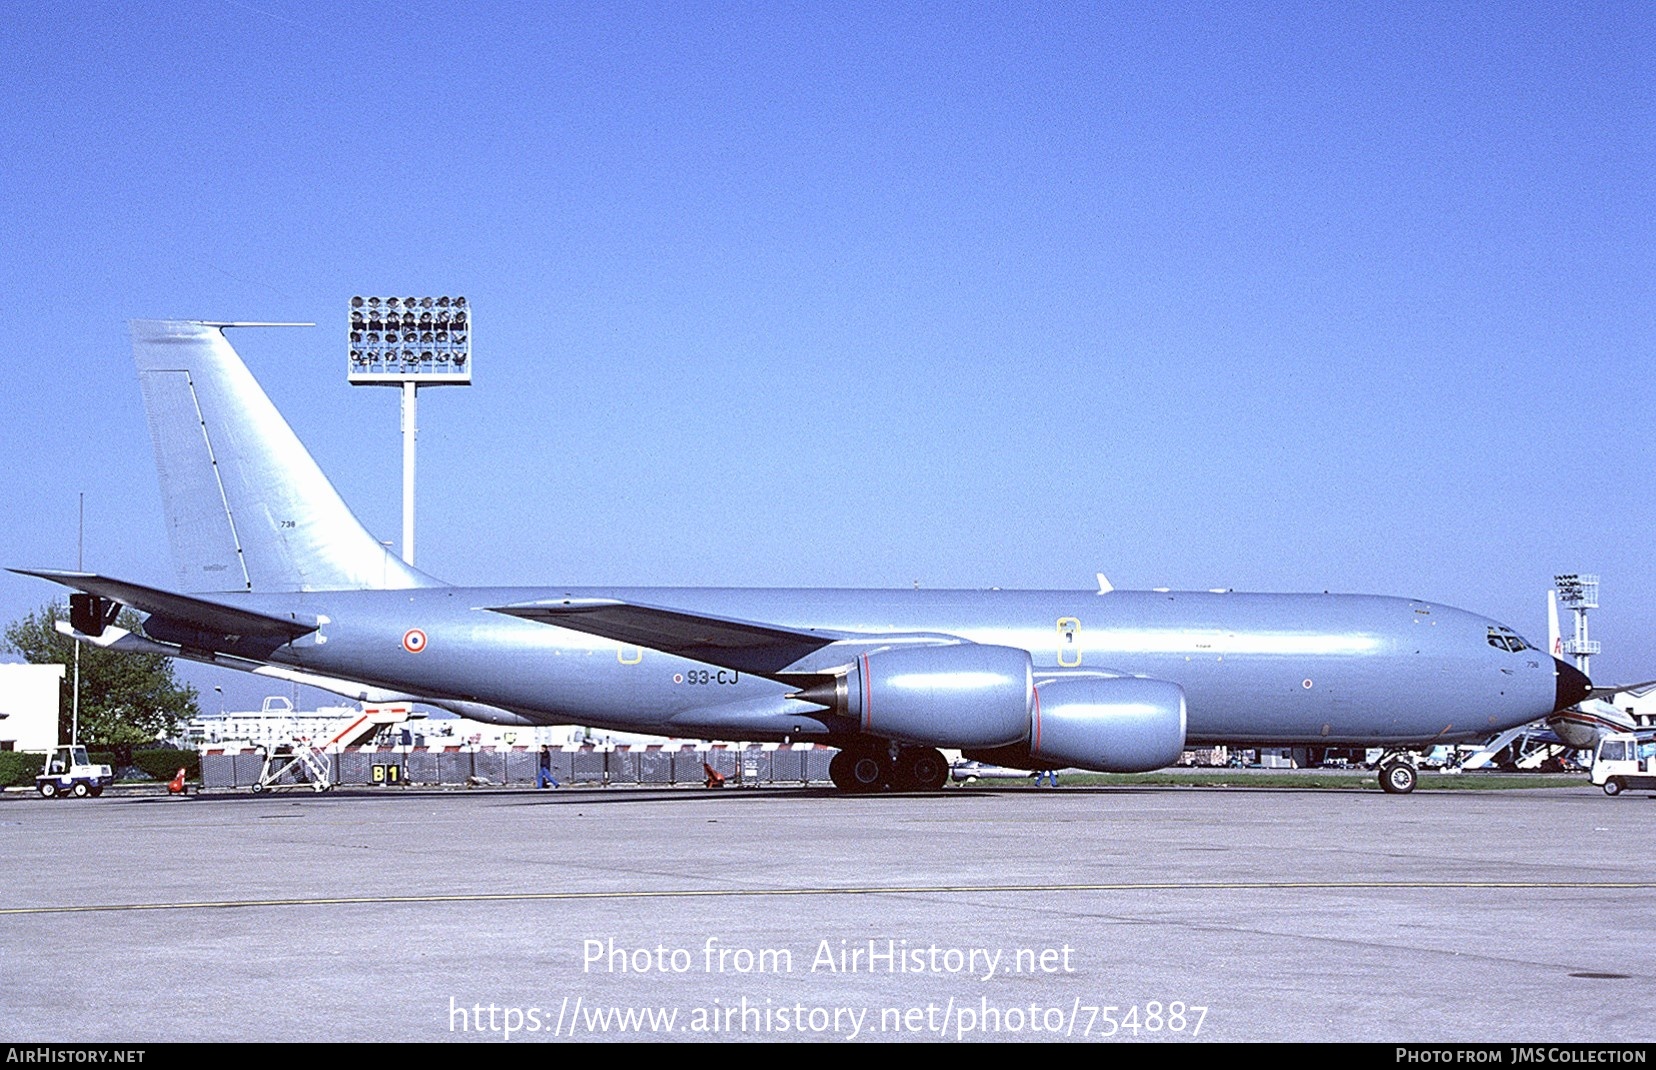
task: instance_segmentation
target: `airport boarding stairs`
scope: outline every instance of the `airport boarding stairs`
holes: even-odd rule
[[[1462,770],[1472,770],[1488,768],[1496,756],[1512,745],[1517,744],[1514,765],[1519,770],[1537,770],[1551,757],[1569,753],[1573,749],[1559,743],[1543,721],[1536,721],[1507,730],[1492,738],[1462,763]]]
[[[1487,769],[1495,757],[1520,737],[1532,732],[1534,725],[1526,724],[1505,731],[1495,736],[1484,744],[1481,748],[1466,758],[1460,766],[1464,770]]]
[[[330,755],[365,742],[387,727],[407,720],[413,711],[410,704],[401,703],[392,705],[364,705],[357,716],[341,720],[321,744],[305,737],[296,738],[292,743],[267,749],[259,776],[251,790],[256,793],[289,788],[307,787],[316,792],[325,792],[333,786],[333,765]]]

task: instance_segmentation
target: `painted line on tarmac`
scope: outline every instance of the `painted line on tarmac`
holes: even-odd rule
[[[1222,891],[1379,890],[1383,891],[1444,890],[1607,891],[1656,890],[1656,881],[1615,882],[1584,880],[1576,881],[1332,881],[1278,882],[1264,881],[969,885],[905,885],[846,887],[676,889],[629,891],[509,892],[303,897],[213,901],[64,905],[0,908],[0,916],[140,911],[222,910],[279,907],[559,901],[614,901],[664,899],[926,895],[1034,894],[1059,892]]]

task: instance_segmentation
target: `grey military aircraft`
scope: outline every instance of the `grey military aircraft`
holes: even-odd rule
[[[451,586],[400,561],[360,525],[230,345],[221,322],[135,321],[131,332],[162,487],[178,584],[169,591],[83,571],[17,570],[75,588],[67,630],[75,639],[119,650],[155,652],[311,684],[363,701],[414,700],[487,722],[517,725],[564,724],[719,740],[824,742],[839,747],[830,775],[845,792],[939,789],[948,777],[942,747],[1013,768],[1147,771],[1175,763],[1185,747],[1220,745],[1385,748],[1380,783],[1395,794],[1415,787],[1411,748],[1483,738],[1570,707],[1590,692],[1588,678],[1492,619],[1417,599],[1357,595],[1113,590],[1107,582],[1080,591],[611,588],[467,588]],[[144,613],[140,633],[114,626],[121,605]]]

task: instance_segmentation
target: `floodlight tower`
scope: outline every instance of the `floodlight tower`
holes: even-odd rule
[[[1584,674],[1589,675],[1590,656],[1600,653],[1600,644],[1589,639],[1587,611],[1598,608],[1599,579],[1596,574],[1555,574],[1555,584],[1561,605],[1575,612],[1575,638],[1564,641],[1564,652],[1574,656],[1577,668]]]
[[[465,386],[471,384],[471,310],[466,297],[355,297],[350,298],[348,381],[353,385],[400,386],[402,403],[403,475],[402,559],[411,566],[415,561],[414,519],[415,455],[417,390],[422,386]]]

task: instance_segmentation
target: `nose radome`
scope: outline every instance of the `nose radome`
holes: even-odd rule
[[[1592,690],[1591,680],[1576,667],[1554,657],[1556,672],[1556,700],[1554,712],[1559,712],[1577,704],[1586,698]]]

